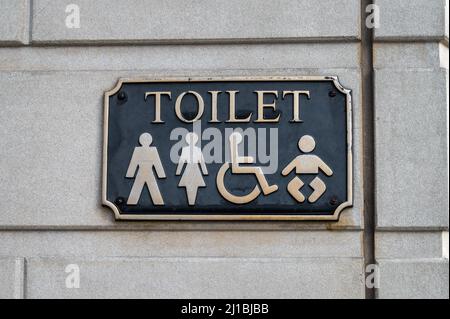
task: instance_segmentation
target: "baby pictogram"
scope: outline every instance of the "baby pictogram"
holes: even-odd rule
[[[329,166],[323,162],[321,158],[315,155],[299,155],[286,166],[282,171],[282,175],[287,176],[294,168],[297,175],[298,174],[318,174],[320,168],[327,176],[331,176],[333,172]],[[305,201],[305,196],[299,191],[304,185],[303,181],[298,177],[294,177],[288,184],[287,189],[291,196],[299,202],[301,203]],[[323,194],[326,190],[326,185],[319,177],[315,177],[309,185],[314,190],[312,194],[309,196],[308,201],[312,203],[316,202]],[[305,135],[300,138],[298,145],[301,152],[305,153],[309,153],[313,151],[316,145],[313,136]]]
[[[278,185],[269,185],[261,168],[257,166],[244,166],[240,164],[251,164],[255,162],[253,157],[247,156],[239,156],[238,149],[238,145],[242,142],[243,138],[241,134],[237,132],[233,132],[229,138],[230,142],[231,164],[227,162],[223,164],[218,173],[216,180],[218,189],[221,195],[230,202],[237,204],[243,204],[248,203],[255,199],[262,191],[264,195],[268,195],[278,190]],[[243,196],[237,196],[230,193],[226,190],[224,183],[225,172],[228,170],[231,165],[231,173],[236,175],[245,174],[253,174],[257,179],[259,186],[256,184],[251,193]]]
[[[153,168],[154,168],[158,178],[166,178],[166,176],[156,147],[151,147],[152,139],[153,141],[151,134],[147,133],[142,133],[139,138],[140,147],[135,147],[126,175],[127,178],[135,178],[127,203],[129,205],[137,205],[143,189],[146,184],[154,205],[164,205],[164,202],[160,192],[154,175]]]

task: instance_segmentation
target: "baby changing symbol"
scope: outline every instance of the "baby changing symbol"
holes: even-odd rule
[[[283,169],[282,174],[283,176],[287,176],[291,171],[295,169],[296,174],[300,175],[303,174],[318,174],[321,169],[327,176],[331,176],[333,172],[329,166],[319,157],[317,155],[305,154],[314,151],[316,144],[314,138],[308,135],[304,135],[298,142],[298,146],[301,152],[306,153],[296,157]],[[305,197],[300,190],[304,186],[304,182],[300,178],[296,176],[288,184],[287,189],[290,195],[299,202],[301,203],[305,201]],[[318,176],[313,179],[309,185],[313,189],[313,193],[308,197],[308,201],[312,203],[316,202],[326,191],[326,185]]]

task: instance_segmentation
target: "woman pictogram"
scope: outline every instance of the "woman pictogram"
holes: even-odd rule
[[[198,141],[198,135],[194,133],[187,133],[185,139],[188,145],[188,146],[182,148],[182,151],[176,171],[176,175],[180,175],[185,163],[186,167],[178,185],[180,187],[185,187],[189,205],[194,205],[199,187],[206,187],[203,177],[203,175],[208,175],[208,173],[201,149],[195,145]]]

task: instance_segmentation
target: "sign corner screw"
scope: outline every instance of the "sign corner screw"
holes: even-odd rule
[[[123,101],[127,98],[127,96],[125,92],[121,91],[118,93],[118,100]]]
[[[121,205],[124,204],[125,201],[124,198],[120,197],[117,197],[115,201],[115,202],[117,205]]]
[[[329,202],[331,206],[332,204],[333,206],[337,204],[338,202],[337,198],[336,197],[332,197]]]

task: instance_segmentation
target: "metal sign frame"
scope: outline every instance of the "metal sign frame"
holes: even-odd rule
[[[114,213],[116,220],[194,220],[227,221],[231,220],[240,221],[247,220],[254,221],[259,220],[286,221],[337,221],[342,211],[353,204],[353,163],[352,140],[352,107],[351,90],[345,88],[340,84],[337,76],[247,76],[227,77],[178,77],[156,78],[120,78],[114,88],[104,93],[103,138],[102,183],[102,191],[101,196],[103,205],[110,208]],[[114,203],[107,199],[107,174],[109,114],[109,98],[120,90],[124,83],[168,82],[212,82],[215,81],[227,81],[234,82],[257,81],[312,81],[314,82],[331,81],[337,90],[346,95],[347,145],[347,200],[339,205],[334,211],[333,215],[307,215],[267,214],[262,215],[254,214],[178,214],[122,214]]]

